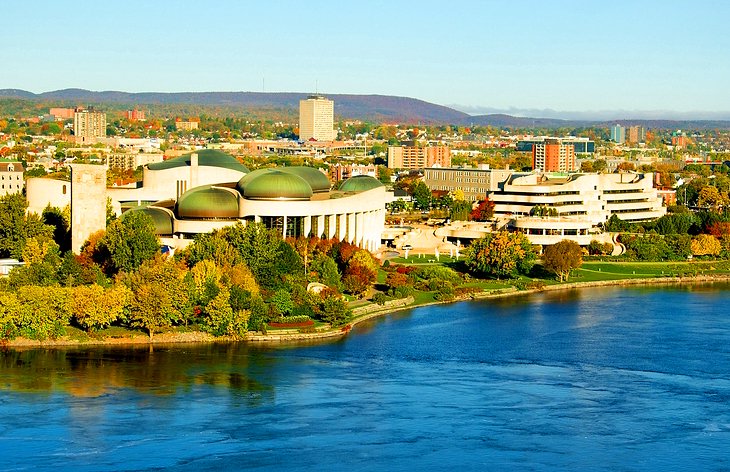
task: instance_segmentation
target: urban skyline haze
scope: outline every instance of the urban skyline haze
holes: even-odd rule
[[[226,1],[204,4],[191,1],[167,2],[53,2],[42,0],[31,9],[15,1],[3,6],[0,87],[40,92],[68,88],[135,92],[222,91],[304,92],[396,95],[416,98],[473,113],[502,112],[519,115],[594,119],[620,110],[626,117],[716,119],[730,119],[730,63],[726,60],[730,37],[724,30],[730,7],[724,1],[615,1],[607,3],[560,0],[556,1],[374,2],[352,5],[329,1],[307,3],[283,1],[272,4]]]

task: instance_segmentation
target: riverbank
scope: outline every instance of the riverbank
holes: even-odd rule
[[[366,321],[400,311],[431,305],[519,296],[549,291],[568,290],[606,286],[661,285],[708,283],[730,281],[730,274],[709,274],[711,275],[674,276],[571,282],[561,283],[520,290],[515,287],[475,292],[447,301],[432,301],[419,303],[412,297],[388,301],[382,305],[372,303],[355,309],[353,318],[348,325],[338,328],[327,328],[313,332],[305,333],[292,330],[272,331],[265,333],[250,333],[243,339],[235,339],[227,337],[216,337],[204,332],[165,333],[155,334],[152,338],[142,333],[136,336],[81,340],[64,337],[58,339],[41,341],[22,338],[4,341],[3,346],[13,348],[46,348],[84,346],[122,346],[157,345],[191,343],[209,343],[246,342],[264,345],[288,343],[315,342],[337,338],[347,335],[353,326]]]

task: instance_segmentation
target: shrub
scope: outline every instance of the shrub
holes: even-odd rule
[[[390,298],[385,294],[381,292],[378,292],[373,296],[372,301],[380,305],[384,305]]]

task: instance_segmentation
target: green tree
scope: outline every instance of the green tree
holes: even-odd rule
[[[262,223],[248,222],[245,226],[241,223],[225,228],[222,233],[236,250],[253,274],[259,285],[267,287],[274,285],[279,281],[271,280],[278,276],[276,268],[280,254],[280,245],[281,239],[276,232],[267,228]]]
[[[516,277],[520,274],[528,274],[537,258],[530,242],[523,233],[511,233],[504,231],[489,233],[484,237],[473,242],[466,250],[466,265],[472,272],[498,277]]]
[[[340,289],[341,283],[341,275],[338,269],[337,263],[330,257],[325,254],[320,254],[315,258],[310,267],[310,274],[314,274],[316,280],[333,288]]]
[[[27,204],[25,197],[19,193],[0,196],[0,258],[6,258],[10,257],[20,259],[25,245],[26,239],[35,237],[41,240],[51,239],[53,235],[53,227],[46,225],[38,215],[34,213],[26,214]]]
[[[449,216],[452,221],[468,221],[471,213],[472,213],[472,204],[464,200],[454,200],[451,204],[449,210]]]
[[[414,202],[414,206],[418,209],[423,210],[429,210],[431,207],[432,197],[431,192],[424,182],[418,179],[411,187],[410,192]]]
[[[109,253],[109,268],[113,274],[121,271],[130,272],[138,268],[144,262],[153,258],[160,250],[160,243],[156,233],[154,222],[150,216],[142,212],[135,211],[126,213],[120,219],[113,221],[98,244]]]
[[[556,274],[559,278],[561,282],[568,279],[572,270],[578,268],[582,265],[582,250],[579,244],[572,240],[563,240],[557,243],[546,247],[543,254],[543,264],[546,269]]]

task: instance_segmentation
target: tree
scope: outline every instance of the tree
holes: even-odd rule
[[[146,329],[151,337],[160,329],[188,319],[192,313],[191,299],[189,289],[183,282],[186,272],[170,260],[165,260],[161,254],[153,259],[145,261],[136,272],[123,274],[122,280],[133,294],[130,301],[129,325]]]
[[[449,210],[449,218],[453,221],[468,221],[472,210],[472,204],[464,200],[454,200],[451,204]]]
[[[41,240],[51,239],[53,234],[53,227],[45,224],[37,214],[33,213],[26,214],[27,204],[25,197],[19,193],[0,196],[0,258],[6,258],[10,257],[20,259],[27,238],[35,237]]]
[[[419,180],[411,186],[410,193],[412,197],[414,202],[414,206],[418,209],[423,210],[429,210],[431,207],[432,198],[431,191],[423,181]]]
[[[691,244],[691,251],[694,256],[705,256],[703,255],[717,256],[720,252],[722,248],[720,241],[712,235],[706,234],[701,234],[692,239]]]
[[[338,269],[337,263],[330,257],[325,254],[319,254],[314,260],[310,266],[310,274],[314,274],[316,280],[333,288],[339,289],[341,285],[341,275]]]
[[[103,328],[122,318],[132,293],[122,283],[106,290],[98,284],[90,285],[73,287],[71,294],[71,312],[78,325],[87,330],[92,331]]]
[[[581,169],[580,167],[581,172],[590,173],[594,172],[594,169],[592,161],[585,160],[581,162]]]
[[[221,266],[228,264],[233,265],[242,260],[240,255],[227,239],[221,231],[216,230],[210,233],[201,233],[195,236],[193,243],[185,249],[185,255],[189,266],[193,266],[198,262],[202,260],[208,260],[213,261],[216,265]]]
[[[149,260],[160,252],[160,243],[156,234],[155,225],[151,217],[140,211],[126,212],[120,219],[112,222],[99,242],[99,246],[107,251],[109,255],[109,268],[111,273],[135,271],[144,261]]]
[[[523,233],[511,233],[504,231],[494,233],[489,233],[484,237],[475,241],[466,249],[466,266],[474,272],[498,277],[516,277],[520,274],[528,274],[537,258],[530,242]]]
[[[477,205],[477,207],[473,209],[470,216],[472,220],[482,222],[491,220],[494,216],[495,203],[487,197]]]
[[[563,240],[555,244],[547,246],[544,251],[543,258],[543,264],[546,269],[558,275],[560,281],[568,280],[571,270],[578,268],[582,265],[582,250],[579,244],[572,240]]]
[[[698,206],[703,207],[710,208],[717,210],[723,207],[727,206],[727,195],[722,194],[715,186],[705,186],[700,190],[698,198]]]
[[[255,222],[248,222],[245,226],[240,223],[223,229],[223,235],[236,250],[253,274],[259,285],[267,287],[278,284],[276,269],[277,262],[280,254],[280,245],[281,239],[278,234],[261,223]]]
[[[595,159],[592,164],[593,168],[593,172],[600,173],[606,170],[607,168],[607,161],[604,159]]]
[[[271,304],[276,312],[280,316],[287,316],[293,311],[294,307],[294,303],[292,299],[291,295],[289,291],[285,289],[280,289],[275,292],[270,301]]]

